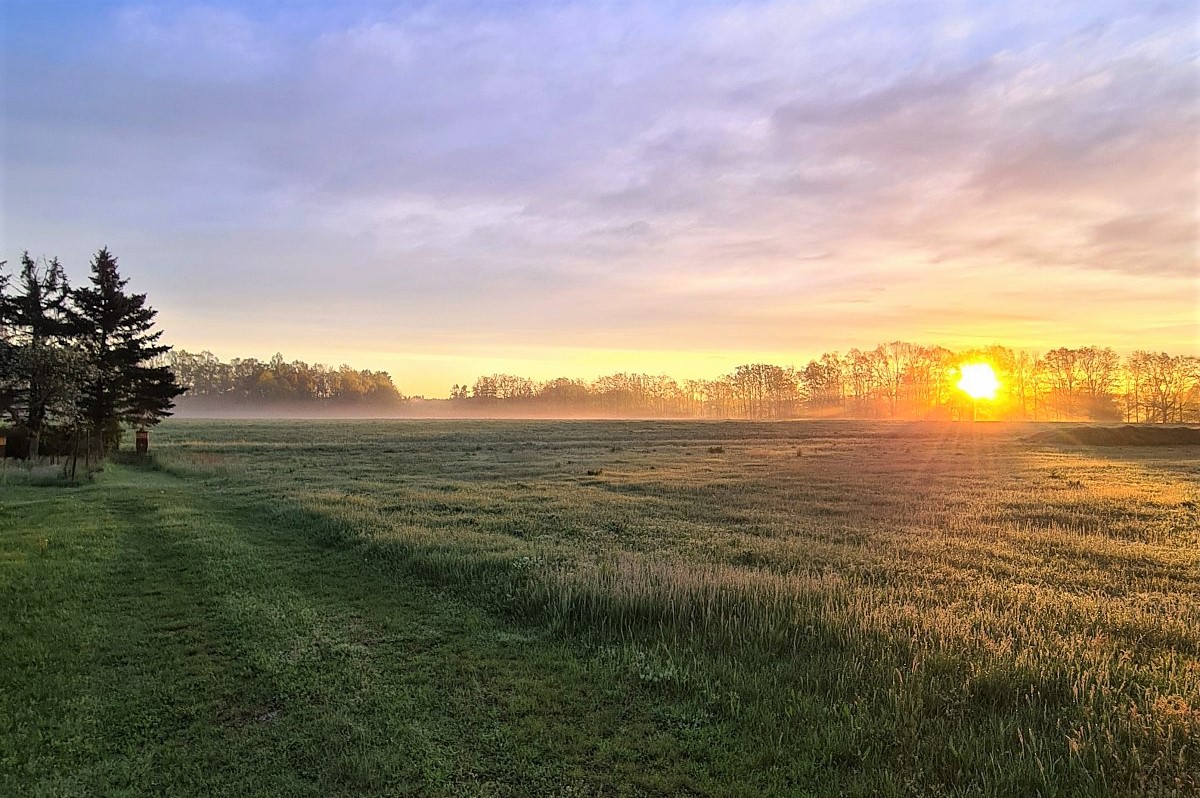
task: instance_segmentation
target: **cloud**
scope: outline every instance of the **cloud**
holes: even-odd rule
[[[281,66],[281,53],[263,27],[238,11],[210,6],[185,6],[174,9],[143,5],[118,8],[112,22],[114,44],[120,47],[105,51],[106,57],[122,62],[126,68],[153,66],[154,78],[206,82],[251,81],[270,74]]]
[[[1193,27],[1186,4],[882,2],[807,3],[429,5],[291,10],[286,6],[129,6],[100,19],[87,40],[54,43],[48,23],[6,44],[5,241],[62,230],[107,230],[156,258],[158,280],[203,297],[198,264],[225,280],[241,271],[290,276],[286,297],[315,306],[329,290],[431,327],[453,307],[481,339],[516,319],[569,336],[617,318],[652,335],[668,327],[684,344],[690,324],[720,327],[754,345],[779,333],[747,316],[740,303],[754,302],[760,319],[850,295],[871,296],[876,315],[912,321],[975,300],[949,294],[946,286],[1018,286],[1013,315],[1038,306],[1047,271],[1082,290],[1111,273],[1185,282],[1196,272],[1197,68]],[[557,312],[568,296],[588,305],[572,314]],[[362,279],[340,280],[350,259]],[[1183,305],[1165,303],[1159,312],[1180,317]],[[662,291],[656,304],[637,292]]]

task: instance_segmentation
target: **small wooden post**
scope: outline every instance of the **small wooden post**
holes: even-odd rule
[[[136,433],[136,452],[139,456],[147,454],[149,442],[149,432],[144,429],[139,429]]]
[[[6,435],[0,435],[0,461],[4,460],[6,456]]]

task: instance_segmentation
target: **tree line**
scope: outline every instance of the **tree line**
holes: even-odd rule
[[[387,372],[355,369],[348,365],[333,368],[320,364],[309,364],[302,361],[286,361],[280,353],[266,361],[250,358],[236,358],[224,363],[208,350],[198,353],[175,351],[168,355],[167,362],[179,381],[188,387],[180,402],[180,410],[226,407],[266,407],[284,405],[317,408],[372,409],[393,408],[405,401]]]
[[[152,427],[171,412],[175,398],[184,391],[163,359],[171,349],[161,342],[162,331],[154,329],[156,311],[146,303],[146,295],[130,293],[118,269],[117,259],[105,248],[93,257],[88,285],[72,288],[58,258],[38,261],[25,252],[15,273],[9,273],[6,262],[0,262],[0,414],[8,423],[0,432],[12,440],[11,455],[23,448],[32,461],[42,454],[72,454],[72,466],[83,447],[86,457],[102,456],[119,445],[123,429]]]
[[[1200,358],[1139,350],[1123,358],[1109,347],[1056,348],[1040,354],[997,346],[962,351],[897,341],[866,349],[826,353],[799,368],[760,363],[745,364],[715,379],[677,380],[665,375],[618,373],[587,380],[562,377],[544,381],[498,373],[453,386],[447,406],[466,415],[553,414],[588,416],[774,419],[813,417],[943,419],[976,414],[998,419],[1123,421],[1172,423],[1200,421]],[[169,414],[177,401],[182,409],[302,408],[405,413],[407,401],[386,372],[285,360],[279,353],[267,361],[239,357],[224,363],[210,352],[175,351],[163,343],[145,294],[130,294],[113,255],[103,248],[93,257],[88,285],[72,288],[58,259],[36,261],[25,252],[13,274],[0,261],[0,433],[10,437],[9,454],[16,454],[25,440],[30,455],[84,452],[100,456],[119,445],[122,429],[150,427]],[[989,362],[1000,380],[1000,395],[976,406],[955,386],[961,365],[974,362]]]
[[[759,363],[742,365],[717,379],[677,380],[665,375],[617,373],[590,381],[566,378],[539,381],[507,374],[494,374],[452,387],[450,402],[466,410],[574,413],[585,415],[768,419],[808,417],[951,419],[980,413],[987,418],[1044,421],[1082,420],[1175,423],[1200,421],[1200,358],[1139,350],[1124,358],[1109,347],[1055,348],[1039,355],[998,345],[957,352],[945,348],[897,341],[866,349],[827,353],[798,368]],[[975,403],[956,388],[961,364],[989,362],[1002,385],[996,399]]]

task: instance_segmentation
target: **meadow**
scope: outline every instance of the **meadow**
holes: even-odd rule
[[[0,795],[778,795],[1077,796],[1200,795],[1200,446],[1062,446],[1035,436],[1048,425],[823,422],[171,421],[154,431],[152,459],[109,464],[91,480],[69,488],[9,466],[0,494]]]

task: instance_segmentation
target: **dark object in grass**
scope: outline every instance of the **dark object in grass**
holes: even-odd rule
[[[709,454],[721,454],[725,452],[722,446],[710,446],[707,450]]]
[[[1035,443],[1105,446],[1163,446],[1200,445],[1200,428],[1180,426],[1157,426],[1126,425],[1119,427],[1084,426],[1050,429],[1025,437],[1025,441]]]
[[[602,474],[602,469],[590,469],[586,471],[586,476],[598,476]]]

